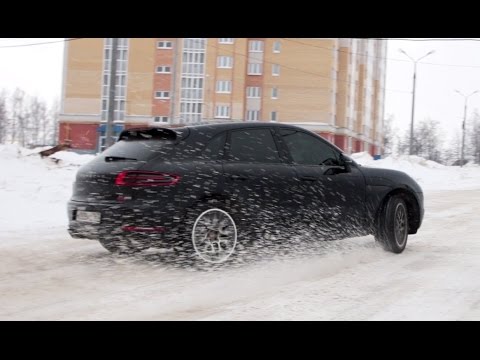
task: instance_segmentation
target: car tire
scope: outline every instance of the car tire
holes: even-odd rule
[[[400,196],[396,195],[389,198],[383,207],[378,220],[375,238],[376,243],[382,247],[387,251],[399,254],[403,252],[406,246],[408,237],[408,210],[405,201]]]
[[[150,247],[145,244],[140,243],[136,241],[135,242],[125,239],[116,239],[102,238],[98,240],[102,246],[111,253],[121,255],[131,255],[140,252],[149,248]]]

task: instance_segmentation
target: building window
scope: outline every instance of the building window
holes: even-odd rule
[[[248,121],[258,121],[260,117],[260,111],[258,110],[247,110],[247,114],[246,119]]]
[[[220,105],[222,106],[216,106],[216,110],[215,115],[216,118],[230,118],[230,106]]]
[[[221,44],[233,44],[234,42],[234,38],[219,38],[218,42]]]
[[[187,50],[190,52],[199,52],[204,53],[205,48],[207,39],[203,38],[185,38],[183,42],[183,50]]]
[[[231,93],[231,88],[232,82],[229,80],[218,80],[216,84],[216,92],[219,93]]]
[[[252,52],[263,52],[264,45],[264,41],[252,40],[250,41],[249,42],[249,51]]]
[[[205,69],[207,38],[185,38],[183,41],[182,58],[183,60],[181,74],[180,112],[178,118],[181,123],[193,123],[200,122],[202,118],[203,108],[204,74]]]
[[[278,121],[278,116],[277,111],[273,111],[272,110],[270,119],[273,123],[274,122]]]
[[[272,75],[275,76],[279,76],[280,74],[280,65],[277,64],[273,64],[272,67]]]
[[[158,116],[154,117],[154,122],[159,123],[168,123],[169,121],[169,120],[168,116]]]
[[[119,38],[118,41],[117,58],[117,62],[115,78],[115,94],[113,108],[114,106],[114,121],[124,121],[125,117],[126,88],[127,78],[128,52],[128,38]],[[107,120],[108,115],[110,84],[110,72],[113,38],[106,38],[104,45],[104,62],[102,84],[102,107],[101,120]]]
[[[157,44],[157,48],[160,49],[172,49],[173,47],[173,43],[170,41],[158,41]]]
[[[280,41],[275,41],[273,45],[273,52],[276,53],[280,53],[281,48],[281,44]]]
[[[247,87],[247,98],[260,98],[260,91],[261,93],[260,87]]]
[[[272,91],[271,98],[274,99],[278,99],[278,88],[274,87],[273,89],[272,87]]]
[[[155,94],[155,98],[158,99],[169,99],[170,97],[169,91],[156,91]]]
[[[203,96],[203,87],[204,79],[196,77],[182,77],[181,82],[181,100],[191,100],[195,102],[202,102]]]
[[[247,74],[250,75],[261,75],[262,73],[262,64],[256,63],[249,63],[248,66],[248,70]]]
[[[232,68],[233,66],[233,57],[229,56],[218,56],[217,59],[217,68]]]
[[[169,66],[158,66],[156,69],[156,73],[170,74],[171,72],[171,67]]]

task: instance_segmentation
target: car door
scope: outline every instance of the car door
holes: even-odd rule
[[[320,233],[324,234],[328,237],[338,237],[353,236],[362,233],[365,222],[365,181],[363,175],[356,167],[347,165],[342,158],[341,153],[327,142],[314,134],[291,128],[280,128],[279,133],[283,145],[286,149],[295,170],[298,181],[298,191],[304,195],[304,202],[301,207],[301,213],[304,221],[315,224]]]
[[[297,203],[290,189],[296,178],[296,173],[292,166],[287,164],[279,149],[274,137],[274,131],[269,127],[257,127],[234,130],[229,132],[227,143],[227,158],[223,167],[225,179],[224,184],[224,193],[231,201],[233,207],[241,214],[241,218],[249,227],[254,226],[258,229],[269,228],[283,222],[283,220],[290,217]]]

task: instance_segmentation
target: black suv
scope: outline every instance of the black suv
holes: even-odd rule
[[[373,234],[378,242],[389,251],[401,253],[406,246],[408,234],[415,234],[421,224],[424,212],[422,190],[412,178],[399,171],[361,167],[339,149],[314,133],[299,127],[276,123],[230,123],[200,125],[175,128],[146,128],[125,130],[121,133],[117,142],[90,162],[79,169],[68,209],[70,235],[79,238],[98,239],[105,248],[113,252],[135,252],[151,247],[175,247],[203,261],[216,263],[223,262],[231,257],[239,246],[254,242],[273,229],[290,236],[306,228],[315,233],[315,239],[335,239]]]

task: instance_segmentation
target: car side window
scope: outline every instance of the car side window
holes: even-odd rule
[[[268,129],[252,129],[236,130],[231,132],[230,145],[230,159],[233,161],[248,162],[271,163],[277,163],[281,162],[280,158],[271,130],[267,128]]]
[[[333,166],[340,165],[339,156],[335,150],[327,144],[313,136],[300,131],[289,129],[281,129],[280,134],[284,142],[288,149],[293,160],[296,164],[307,165],[322,165]]]
[[[222,132],[224,133],[219,134],[214,137],[208,142],[202,153],[202,158],[205,160],[210,160],[217,161],[223,159],[224,153],[224,148],[226,140],[226,132]]]

